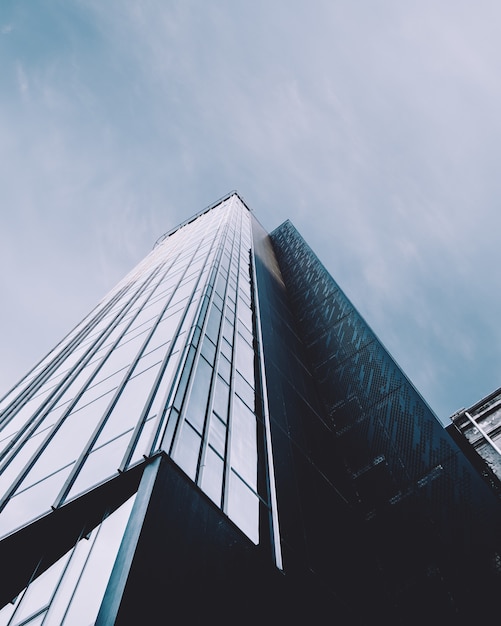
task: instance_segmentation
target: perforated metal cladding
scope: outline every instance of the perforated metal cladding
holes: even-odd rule
[[[432,518],[441,532],[460,540],[471,533],[472,516],[484,526],[493,526],[492,513],[485,504],[485,493],[469,464],[425,402],[290,222],[286,222],[271,234],[272,239],[293,310],[305,344],[321,397],[339,442],[345,465],[358,490],[362,509],[368,512],[410,506],[418,500],[424,515]]]

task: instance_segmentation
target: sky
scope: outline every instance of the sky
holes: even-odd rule
[[[235,188],[268,231],[290,219],[441,420],[501,386],[500,266],[501,198],[501,4],[496,0],[309,0],[182,0],[2,0],[0,7],[0,294],[0,396],[43,356],[151,249],[159,236]]]

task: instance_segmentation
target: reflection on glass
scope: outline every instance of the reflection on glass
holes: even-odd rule
[[[232,470],[230,473],[230,479],[228,503],[228,515],[245,533],[256,545],[259,541],[259,502],[258,498]]]
[[[224,467],[223,459],[209,446],[206,451],[205,463],[202,469],[201,488],[218,506],[221,506],[221,498]]]
[[[0,477],[0,494],[4,494],[6,490],[18,476],[20,472],[28,462],[33,454],[42,442],[46,434],[46,431],[41,431],[40,433],[36,433],[29,438],[21,449],[2,473]]]
[[[214,395],[213,408],[214,412],[220,417],[222,421],[226,423],[228,415],[229,391],[230,389],[228,384],[219,376],[216,379],[216,383]]]
[[[218,373],[229,385],[231,377],[231,364],[230,360],[226,358],[222,353],[219,358],[218,367]],[[225,343],[223,339],[223,344]]]
[[[14,614],[13,618],[9,625],[13,626],[22,622],[31,615],[38,613],[42,610],[47,609],[57,584],[67,564],[71,553],[68,553],[32,582],[22,594],[18,597],[14,606],[11,605],[10,615]],[[0,615],[0,626],[6,625],[8,621],[7,617],[8,611],[1,610]],[[34,622],[30,621],[30,625]]]
[[[239,372],[236,372],[234,380],[235,391],[238,395],[245,403],[249,408],[254,409],[255,405],[255,394],[253,386],[250,385],[249,382],[244,379]],[[253,379],[251,382],[253,383]]]
[[[10,499],[0,514],[0,537],[51,510],[51,506],[54,502],[68,475],[71,469],[71,465],[62,468],[57,472],[16,495]]]
[[[92,403],[72,412],[65,420],[46,447],[30,472],[22,483],[22,489],[54,472],[64,465],[75,462],[82,450],[83,444],[88,441],[111,398],[110,392]]]
[[[81,576],[78,581],[76,589],[62,621],[56,623],[52,618],[48,622],[48,626],[59,624],[63,626],[87,626],[95,622],[108,581],[132,507],[134,498],[132,498],[101,524],[100,528],[93,532],[96,536]]]
[[[186,422],[184,422],[175,450],[174,459],[179,466],[189,475],[192,480],[195,479],[201,442],[201,438],[195,430]]]
[[[188,404],[186,410],[185,415],[192,425],[197,429],[199,433],[202,433],[207,405],[212,373],[212,368],[203,357],[200,357],[193,383]]]
[[[225,447],[226,439],[226,426],[213,412],[212,416],[209,431],[209,444],[222,456],[224,456]]]
[[[132,433],[139,432],[139,439],[131,455],[132,465],[148,455],[153,437],[159,437],[153,445],[169,453],[173,441],[173,458],[217,505],[228,500],[233,520],[240,520],[235,503],[241,499],[245,510],[256,495],[244,483],[257,487],[257,436],[255,404],[253,315],[250,282],[250,217],[236,198],[230,198],[212,213],[197,218],[161,241],[147,258],[124,279],[100,306],[57,350],[33,376],[33,394],[39,395],[15,415],[3,442],[6,447],[14,433],[21,432],[46,396],[54,407],[24,446],[13,448],[14,460],[4,473],[8,489],[45,440],[47,445],[0,516],[0,526],[5,532],[47,512],[73,470],[76,477],[67,498],[73,498],[115,474],[129,446]],[[222,477],[230,474],[230,465],[240,477],[230,497]],[[241,528],[255,538],[252,515],[242,513]],[[56,614],[51,606],[50,619],[63,624],[64,613]],[[80,469],[74,463],[89,449]],[[161,366],[168,360],[166,372],[161,375]],[[138,426],[139,420],[146,418],[142,431]],[[77,398],[69,416],[65,413]],[[132,372],[128,369],[141,356]],[[183,421],[178,433],[178,419]],[[207,414],[212,422],[206,425]],[[229,451],[225,442],[231,440]]]
[[[152,415],[144,424],[138,439],[135,445],[134,451],[127,465],[131,466],[149,456],[151,451],[151,445],[155,428],[158,424],[158,415]]]
[[[157,373],[158,365],[137,376],[130,379],[127,383],[113,408],[103,427],[95,445],[97,447],[136,425],[141,415]]]
[[[256,417],[239,398],[235,395],[233,406],[231,433],[231,464],[239,474],[252,488],[257,489],[257,438]]]
[[[121,462],[128,444],[132,430],[112,441],[94,450],[89,454],[80,470],[74,483],[66,498],[68,500],[111,477],[117,474]]]

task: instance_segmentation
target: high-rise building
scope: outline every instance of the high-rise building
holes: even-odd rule
[[[290,222],[267,234],[236,192],[232,193],[160,238],[151,253],[79,324],[1,400],[0,552],[2,567],[0,626],[197,623],[422,624],[458,624],[488,613],[501,583],[501,502],[451,437]]]

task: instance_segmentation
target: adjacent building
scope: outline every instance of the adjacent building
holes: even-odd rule
[[[446,428],[454,439],[455,439],[491,486],[495,490],[501,495],[501,389],[497,389],[467,409],[461,409],[451,416],[451,425]]]
[[[501,503],[496,493],[440,422],[290,222],[267,234],[237,192],[233,192],[161,237],[150,254],[131,272],[75,328],[0,401],[0,553],[3,564],[0,625],[208,623],[416,624],[463,623],[490,613],[501,584]]]

